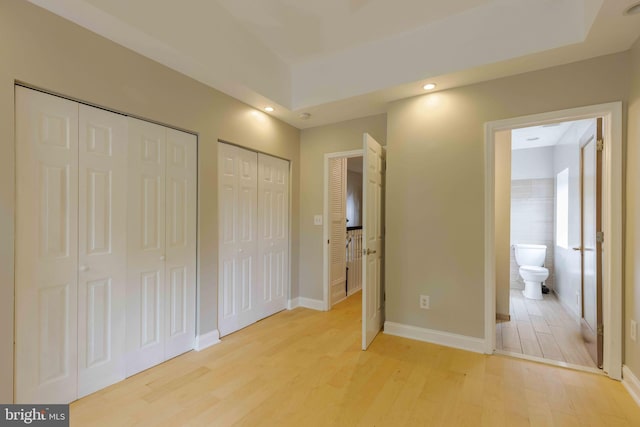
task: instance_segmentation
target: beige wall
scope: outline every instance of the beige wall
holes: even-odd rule
[[[236,100],[130,51],[24,1],[0,0],[0,151],[0,337],[3,344],[0,348],[0,402],[10,402],[12,389],[12,345],[13,319],[14,120],[14,80],[19,81],[102,106],[191,131],[199,134],[199,266],[199,282],[198,330],[202,335],[217,328],[217,138],[223,139],[292,160],[292,295],[297,296],[299,171],[299,131]]]
[[[495,239],[494,243],[496,263],[496,313],[505,316],[509,316],[510,292],[510,257],[511,253],[510,242],[511,185],[511,131],[498,131],[495,136],[495,218],[494,231]]]
[[[329,153],[362,149],[364,131],[368,133],[381,144],[385,146],[386,136],[386,115],[383,114],[305,130],[301,131],[300,164],[300,251],[299,285],[300,296],[316,300],[323,300],[323,260],[323,227],[313,225],[313,215],[323,215],[324,179],[324,154]]]
[[[640,379],[640,338],[634,342],[630,340],[629,327],[631,319],[640,322],[640,38],[635,44],[631,52],[632,66],[632,85],[629,99],[626,166],[626,219],[625,278],[625,314],[623,328],[625,332],[625,345],[624,362]]]
[[[386,319],[393,322],[479,338],[484,337],[484,134],[483,127],[486,122],[536,113],[627,99],[629,90],[630,73],[629,52],[576,63],[398,101],[388,108],[387,158],[386,287],[387,304]],[[431,295],[431,310],[419,310],[419,294]]]

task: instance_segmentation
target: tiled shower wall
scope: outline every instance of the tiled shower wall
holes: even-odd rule
[[[550,272],[549,278],[545,281],[546,286],[553,289],[553,285],[554,215],[554,193],[555,185],[553,177],[543,179],[524,179],[511,181],[511,244],[521,243],[526,244],[543,244],[547,246],[545,266]],[[510,273],[510,288],[524,289],[524,283],[518,272],[518,266],[515,260],[513,246],[511,250]]]

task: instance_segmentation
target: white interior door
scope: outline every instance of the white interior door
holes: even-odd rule
[[[165,127],[135,119],[129,117],[128,201],[128,220],[127,317],[127,377],[164,361],[164,352],[165,278],[165,160],[166,148]]]
[[[329,238],[330,282],[330,299],[332,305],[346,298],[346,197],[347,175],[347,158],[329,158],[329,219],[330,223]]]
[[[258,211],[259,261],[258,282],[259,291],[257,297],[258,318],[264,318],[280,311],[286,309],[288,296],[289,264],[288,216],[289,208],[289,161],[262,154],[258,154]]]
[[[257,255],[258,251],[257,232],[257,153],[227,144],[218,143],[219,213],[219,333],[223,336],[249,325],[257,320],[255,312],[255,298],[258,292],[257,283]]]
[[[70,101],[16,86],[16,160],[17,166],[16,189],[16,228],[15,317],[16,321],[15,364],[15,403],[67,403],[77,398],[77,358],[78,216],[78,104]]]
[[[196,260],[197,150],[197,140],[195,135],[167,128],[166,175],[166,259],[165,274],[166,280],[165,329],[165,359],[169,359],[192,349],[195,337],[196,272]]]
[[[79,216],[78,263],[78,397],[82,397],[125,378],[125,332],[127,243],[126,238],[127,137],[127,120],[125,116],[79,104],[79,185],[78,208]]]
[[[364,208],[363,219],[363,242],[364,252],[362,268],[363,285],[362,302],[362,347],[365,351],[383,326],[383,315],[384,293],[382,278],[383,248],[383,203],[383,172],[384,154],[381,145],[365,132],[363,144],[363,204]]]
[[[601,210],[602,180],[601,172],[602,164],[602,152],[597,148],[598,141],[602,141],[602,121],[598,118],[596,129],[596,138],[593,138],[581,148],[582,155],[582,232],[583,246],[582,281],[583,285],[582,294],[582,309],[581,330],[585,345],[592,358],[598,367],[602,367],[603,359],[602,292],[602,242],[598,240],[597,233],[602,230]]]

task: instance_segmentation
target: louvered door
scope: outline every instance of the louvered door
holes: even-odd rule
[[[347,162],[347,158],[329,158],[329,249],[330,271],[330,297],[332,305],[346,297],[346,184]]]

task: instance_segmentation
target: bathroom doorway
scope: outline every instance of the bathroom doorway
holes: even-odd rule
[[[497,125],[492,132],[492,223],[490,256],[493,260],[493,291],[492,348],[498,353],[596,372],[603,372],[616,379],[621,369],[621,324],[614,320],[621,307],[621,295],[618,283],[611,279],[622,272],[615,255],[621,250],[621,237],[614,232],[621,210],[610,190],[621,183],[611,168],[620,158],[613,137],[617,132],[610,113],[593,107],[589,114],[547,114],[544,120],[514,120],[502,127]],[[606,251],[602,248],[603,232],[608,232],[610,237]],[[529,292],[532,287],[538,290],[537,294]],[[608,157],[601,154],[609,148]],[[607,315],[614,323],[606,323]]]

